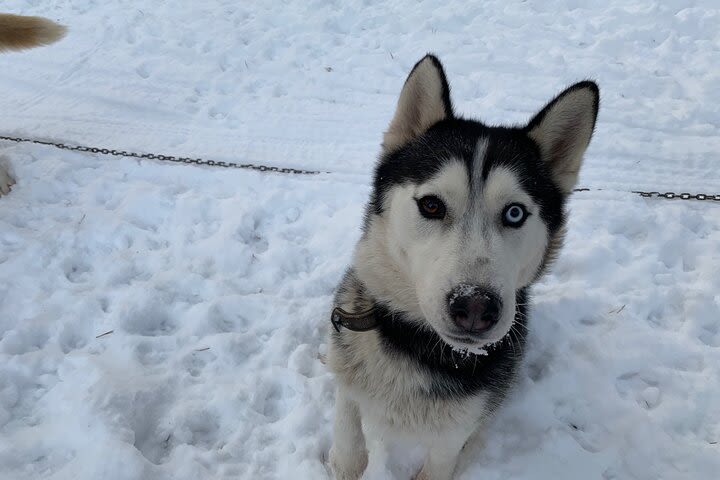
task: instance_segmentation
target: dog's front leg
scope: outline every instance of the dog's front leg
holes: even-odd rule
[[[330,465],[336,480],[358,480],[367,466],[368,458],[365,441],[362,430],[360,413],[357,404],[348,397],[342,386],[337,388],[333,443],[330,453]]]
[[[386,424],[383,423],[381,419],[376,418],[369,414],[364,419],[365,434],[367,439],[367,447],[369,455],[368,465],[364,474],[361,480],[387,480],[393,477],[388,469],[389,451],[389,432]]]
[[[436,438],[431,441],[428,455],[422,468],[414,480],[451,480],[454,472],[459,454],[472,432],[459,431],[449,435],[443,435]]]

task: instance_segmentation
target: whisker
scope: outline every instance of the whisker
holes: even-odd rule
[[[442,339],[438,337],[437,341],[435,343],[430,351],[429,357],[430,356],[431,358],[434,351],[435,348],[437,347],[441,340]],[[442,361],[442,358],[441,359]]]
[[[527,325],[522,323],[516,322],[514,323],[513,323],[512,327],[517,326],[519,326],[523,328],[527,331],[529,331],[529,329]]]
[[[512,350],[513,350],[513,356],[517,356],[515,349],[514,343],[512,337],[512,327],[509,332],[508,338],[510,342]]]
[[[520,350],[521,354],[524,352],[522,343],[520,340],[518,332],[512,326],[509,332],[511,337],[514,335],[518,343]]]

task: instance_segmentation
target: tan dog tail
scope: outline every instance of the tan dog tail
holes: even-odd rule
[[[66,31],[65,27],[47,19],[41,17],[23,16],[8,14],[0,14],[0,52],[7,50],[17,50],[35,47],[52,43],[63,37]]]

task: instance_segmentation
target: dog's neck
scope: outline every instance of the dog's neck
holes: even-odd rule
[[[383,352],[390,355],[406,356],[418,362],[430,371],[443,373],[448,381],[436,387],[442,389],[455,389],[460,392],[471,391],[487,383],[491,383],[493,376],[507,374],[511,371],[509,365],[523,355],[525,347],[527,330],[526,323],[527,293],[525,288],[516,293],[516,311],[515,320],[510,333],[497,343],[486,347],[482,353],[461,352],[447,343],[423,320],[414,318],[406,313],[373,298],[368,289],[351,269],[342,283],[336,299],[336,304],[347,311],[356,313],[374,309],[377,326],[371,331],[359,335],[377,335]]]

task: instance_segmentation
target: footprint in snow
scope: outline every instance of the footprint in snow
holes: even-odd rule
[[[168,357],[168,350],[171,349],[153,339],[151,340],[139,342],[136,346],[134,352],[136,358],[140,364],[146,367],[150,367],[158,365],[165,362]]]
[[[92,267],[81,260],[69,258],[63,264],[63,269],[66,279],[72,283],[81,283],[87,281],[89,275],[92,271]]]
[[[160,336],[172,334],[177,328],[174,322],[170,317],[168,313],[161,305],[150,303],[143,306],[130,307],[124,314],[124,318],[122,321],[124,329],[127,333],[148,336]]]
[[[202,349],[191,352],[182,359],[182,365],[191,377],[199,377],[202,373],[207,364],[212,362],[218,357],[209,349]]]
[[[265,383],[260,384],[255,391],[252,399],[251,406],[256,412],[264,416],[272,423],[276,422],[289,415],[298,403],[300,395],[300,385],[293,381],[281,381],[278,379],[273,379]]]
[[[87,337],[83,333],[78,325],[66,324],[62,329],[58,337],[58,342],[61,349],[64,354],[67,354],[74,350],[82,348],[87,344]]]
[[[704,344],[710,347],[720,347],[720,327],[718,326],[718,322],[719,321],[715,320],[708,323],[703,326],[701,332],[698,336],[698,339]]]
[[[651,377],[645,376],[637,372],[628,372],[619,376],[616,381],[616,389],[621,398],[633,398],[638,405],[644,409],[651,410],[659,406],[662,400],[662,393],[659,387],[659,383]]]
[[[136,71],[137,75],[144,79],[145,79],[149,78],[150,74],[149,67],[145,64],[143,64],[136,68]]]

